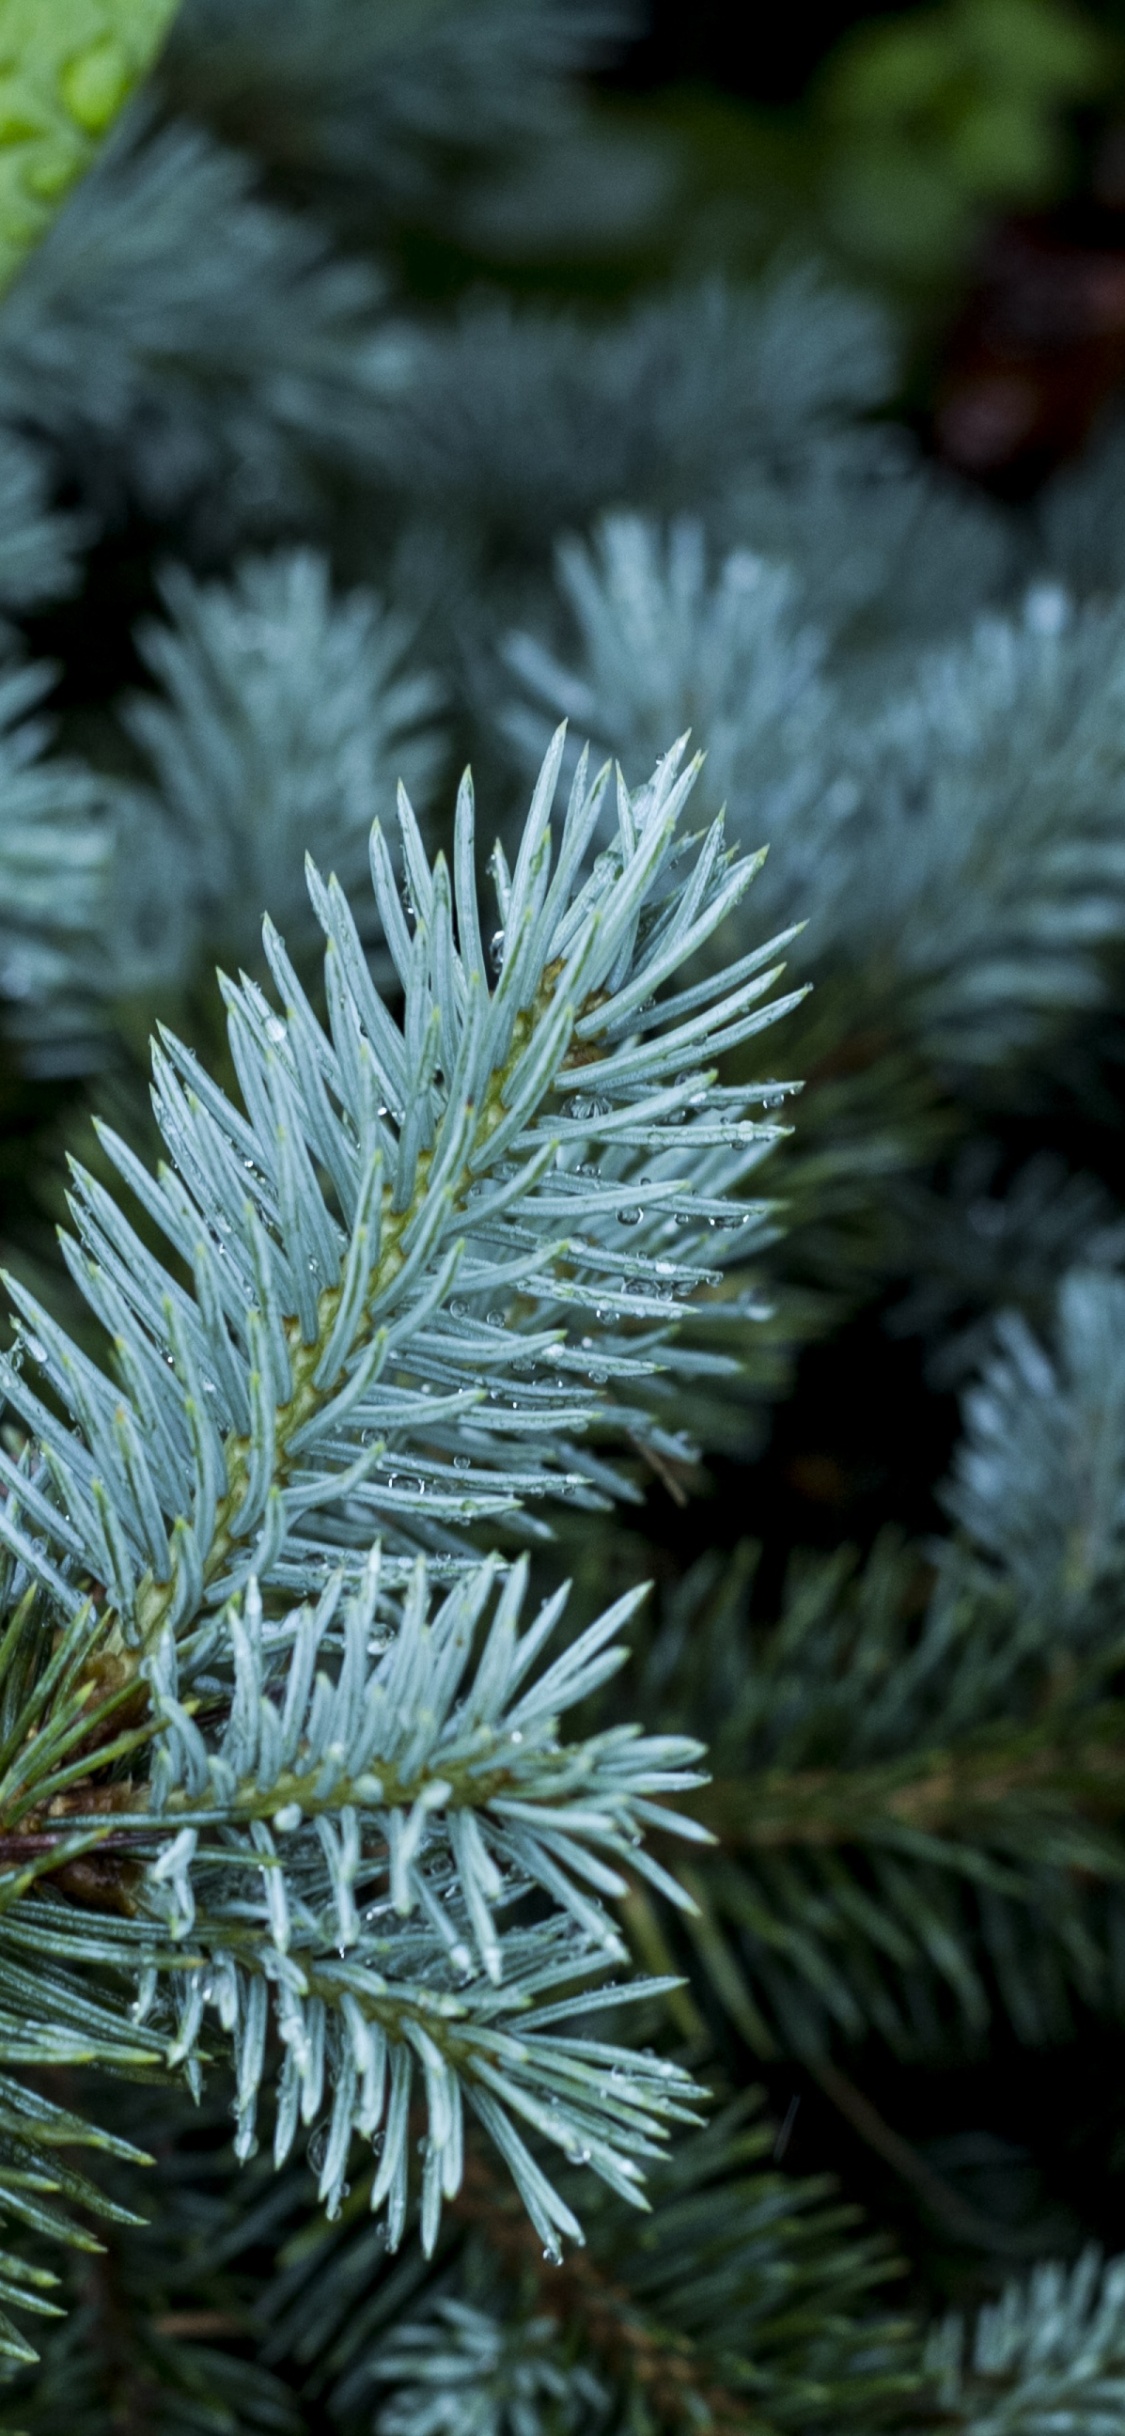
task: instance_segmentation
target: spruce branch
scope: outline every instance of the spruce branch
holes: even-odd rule
[[[396,773],[425,809],[440,753],[436,721],[441,692],[427,670],[408,664],[411,623],[366,589],[334,599],[327,562],[304,548],[240,561],[230,582],[202,584],[175,567],[160,582],[166,619],[141,628],[137,648],[162,692],[135,696],[125,706],[124,723],[154,782],[120,788],[112,885],[109,989],[160,994],[194,980],[210,953],[241,959],[256,952],[262,904],[268,899],[298,961],[319,934],[301,875],[309,846],[331,861],[346,892],[366,877],[369,834],[378,807],[393,800]]]
[[[973,1842],[989,1837],[1030,1858],[1038,1831],[1048,1844],[1066,1815],[1109,1826],[1125,1814],[1125,1706],[1108,1700],[1095,1709],[1041,1718],[1033,1725],[985,1734],[952,1751],[920,1750],[877,1768],[778,1770],[748,1784],[736,1777],[715,1779],[692,1798],[692,1813],[727,1850],[748,1850],[808,1845],[833,1846],[894,1836],[896,1827]]]
[[[811,470],[839,424],[878,406],[893,385],[895,347],[889,322],[872,300],[831,286],[817,269],[803,264],[771,276],[757,289],[713,278],[636,299],[617,320],[534,308],[517,311],[504,299],[470,299],[451,326],[417,326],[402,333],[395,373],[368,425],[369,472],[406,502],[522,550],[547,551],[559,533],[625,501],[661,513],[711,502],[724,530],[738,485],[756,468],[777,480],[777,465]]]
[[[334,2104],[319,2185],[331,2212],[339,2208],[353,2127],[370,2139],[383,2127],[387,2064],[392,2094],[373,2205],[391,2196],[390,2240],[400,2238],[406,2197],[406,2125],[412,2067],[421,2066],[429,2125],[422,2240],[432,2248],[441,2200],[460,2187],[462,2089],[508,2157],[544,2241],[578,2228],[526,2152],[511,2115],[603,2174],[625,2197],[640,2195],[636,2155],[655,2154],[665,2121],[681,2118],[692,2088],[675,2068],[553,2027],[622,1999],[622,1991],[575,1990],[626,1952],[600,1899],[622,1893],[625,1859],[674,1893],[666,1872],[638,1848],[644,1826],[679,1823],[657,1797],[689,1788],[696,1745],[617,1730],[568,1747],[559,1741],[559,1712],[584,1699],[625,1661],[610,1639],[638,1602],[622,1600],[538,1675],[533,1669],[563,1610],[556,1596],[521,1639],[517,1632],[526,1568],[509,1573],[474,1664],[474,1642],[496,1582],[493,1563],[458,1581],[432,1617],[423,1566],[368,1663],[379,1605],[378,1557],[362,1593],[342,1611],[340,1576],[317,1605],[267,1633],[257,1592],[223,1613],[203,1681],[227,1725],[212,1750],[179,1694],[172,1633],[148,1670],[164,1735],[153,1766],[148,1815],[116,1820],[151,1857],[135,1928],[149,1915],[157,1941],[135,1953],[149,2007],[170,1971],[179,2009],[168,2060],[194,2063],[204,2007],[211,2002],[235,2044],[239,2155],[253,2152],[269,1988],[286,2052],[274,2154],[283,2163],[301,2121],[314,2120],[326,2077]],[[548,1898],[555,1922],[524,1928],[503,1919],[533,1889]],[[235,1668],[228,1694],[210,1672],[229,1648]]]
[[[980,617],[968,634],[922,653],[906,676],[890,662],[853,716],[848,668],[831,666],[827,636],[806,607],[795,571],[741,548],[710,564],[706,526],[696,518],[665,529],[652,518],[617,514],[605,519],[592,542],[560,545],[559,579],[577,636],[567,660],[527,633],[509,642],[508,656],[525,698],[508,706],[507,726],[524,749],[564,709],[632,774],[649,765],[653,719],[699,725],[713,747],[707,783],[741,825],[749,812],[773,842],[765,892],[771,906],[799,901],[809,920],[804,946],[823,972],[843,972],[896,1038],[912,1040],[939,1066],[996,1067],[1032,1050],[1073,1012],[1103,1002],[1108,980],[1098,950],[1121,936],[1125,913],[1118,805],[1123,787],[1116,710],[1125,662],[1120,606],[1075,608],[1055,586],[1031,587],[1020,612]]]
[[[273,164],[305,175],[316,169],[338,189],[355,189],[366,215],[395,207],[438,209],[446,199],[441,168],[451,152],[488,168],[504,151],[571,133],[581,106],[577,81],[632,25],[628,0],[485,0],[470,13],[443,0],[421,8],[391,4],[376,14],[357,12],[343,0],[289,0],[281,13],[261,0],[193,0],[181,15],[161,73],[177,109],[221,127],[233,140],[261,139],[266,126]]]
[[[40,708],[56,673],[45,665],[21,664],[10,658],[0,668],[0,789],[0,996],[6,1003],[6,1022],[20,1042],[26,1062],[40,1074],[84,1068],[90,1063],[97,961],[90,944],[101,932],[105,913],[105,886],[112,847],[113,787],[73,759],[47,754],[52,725]]]
[[[395,2400],[377,2425],[410,2430],[437,2382],[429,2367],[448,2348],[451,2388],[467,2405],[526,2356],[536,2362],[578,2360],[593,2377],[606,2426],[636,2423],[677,2434],[703,2425],[723,2436],[772,2436],[781,2429],[893,2426],[920,2383],[910,2322],[871,2310],[872,2300],[897,2268],[884,2246],[861,2233],[824,2178],[794,2183],[768,2166],[773,2127],[761,2119],[759,2098],[753,2091],[683,2142],[653,2183],[653,2212],[637,2242],[611,2197],[591,2215],[589,2247],[554,2271],[545,2266],[486,2162],[473,2154],[451,2218],[470,2232],[454,2274],[375,2341],[349,2333],[341,2347],[346,2364],[334,2392],[346,2409],[362,2407],[372,2389],[390,2386]]]
[[[715,1776],[686,1797],[689,1813],[716,1838],[714,1849],[667,1862],[696,1909],[683,1920],[702,1974],[756,2053],[794,2051],[817,2069],[834,2042],[872,2030],[902,2051],[954,2035],[976,2041],[999,2003],[1026,2037],[1043,2037],[1066,2022],[1073,1996],[1097,2005],[1116,2001],[1116,1944],[1125,1871],[1121,1770],[1125,1717],[1116,1691],[1121,1639],[1111,1609],[1101,1610],[1061,1664],[1052,1605],[1029,1612],[1020,1593],[964,1549],[945,1549],[936,1570],[888,1537],[858,1574],[848,1554],[795,1568],[781,1618],[770,1628],[747,1615],[753,1551],[726,1568],[705,1563],[673,1602],[651,1650],[658,1711],[688,1721],[710,1746]],[[622,1914],[651,1967],[673,1970],[680,1944],[635,1878]]]
[[[254,161],[229,151],[188,121],[156,124],[151,108],[139,105],[46,235],[4,304],[0,344],[0,410],[9,422],[38,436],[98,513],[138,499],[151,514],[191,518],[210,546],[248,529],[292,534],[295,514],[315,512],[314,462],[360,454],[398,350],[379,336],[383,284],[372,265],[339,258],[317,222],[258,196]]]
[[[488,987],[474,878],[472,787],[460,793],[452,884],[442,856],[431,870],[407,799],[399,805],[411,914],[404,916],[382,832],[373,830],[372,863],[378,909],[406,998],[401,1029],[375,993],[343,893],[310,874],[310,892],[327,939],[328,1033],[318,1024],[280,938],[267,923],[264,946],[287,1011],[279,1017],[252,982],[225,983],[231,1051],[248,1114],[242,1116],[174,1038],[154,1053],[154,1106],[173,1163],[155,1180],[108,1130],[107,1155],[195,1281],[191,1296],[149,1250],[102,1187],[77,1169],[67,1265],[113,1341],[116,1382],[99,1371],[16,1281],[19,1351],[0,1365],[8,1406],[38,1443],[38,1460],[18,1483],[0,1454],[26,1522],[0,1507],[0,1537],[69,1614],[100,1583],[126,1646],[151,1647],[169,1623],[182,1634],[254,1576],[289,1591],[318,1588],[349,1548],[429,1549],[455,1563],[463,1526],[553,1485],[596,1501],[616,1476],[572,1438],[603,1416],[676,1458],[688,1450],[632,1397],[658,1375],[676,1299],[716,1280],[713,1259],[745,1247],[764,1212],[734,1194],[776,1132],[746,1116],[755,1086],[717,1091],[705,1060],[753,1037],[793,1000],[768,1001],[780,940],[666,999],[657,994],[738,902],[761,858],[729,859],[718,822],[696,841],[676,835],[697,770],[676,750],[635,798],[618,786],[616,839],[583,878],[583,859],[605,801],[609,773],[576,776],[553,876],[548,822],[562,751],[561,732],[543,769],[514,873],[496,858],[501,975]],[[28,1380],[33,1368],[69,1419],[60,1423]],[[679,1364],[721,1370],[724,1357],[699,1351]]]
[[[661,1991],[662,1982],[603,1987],[606,1965],[626,1958],[602,1899],[622,1891],[621,1860],[637,1869],[642,1828],[667,1816],[660,1795],[690,1786],[695,1745],[615,1731],[568,1747],[559,1740],[559,1712],[585,1699],[625,1658],[609,1641],[637,1603],[628,1598],[540,1670],[563,1600],[550,1600],[526,1634],[517,1631],[526,1568],[509,1572],[474,1660],[474,1646],[497,1579],[493,1562],[457,1580],[433,1616],[421,1565],[401,1606],[380,1602],[377,1553],[360,1596],[343,1605],[339,1573],[317,1606],[267,1628],[256,1590],[213,1622],[194,1699],[183,1700],[172,1631],[145,1669],[152,1710],[135,1727],[114,1731],[139,1691],[136,1664],[97,1660],[99,1631],[80,1610],[24,1688],[36,1593],[12,1617],[0,1653],[18,1679],[8,1712],[0,1806],[41,1850],[21,1851],[0,1880],[0,2048],[7,2063],[182,2067],[201,2086],[208,2007],[233,2058],[240,2158],[253,2154],[272,2012],[284,2056],[273,2123],[275,2163],[331,2103],[318,2169],[321,2199],[338,2211],[355,2132],[382,2149],[370,2194],[396,2247],[407,2221],[412,2087],[424,2091],[423,2247],[433,2249],[442,2206],[461,2186],[465,2102],[499,2146],[546,2248],[580,2236],[578,2220],[527,2144],[549,2142],[643,2207],[643,2161],[659,2155],[671,2124],[691,2119],[696,2090],[676,2065],[585,2035],[585,2017]],[[129,1870],[127,1900],[111,1916],[105,1884],[73,1883],[74,1864],[94,1847],[94,1859]],[[114,1777],[100,1801],[97,1778],[161,1733],[148,1785]],[[139,1988],[133,2013],[85,1988],[91,1971]],[[210,1751],[200,1728],[211,1712],[226,1721]],[[85,1918],[54,1889],[82,1897]]]
[[[174,1256],[166,1268],[99,1183],[77,1169],[67,1263],[113,1345],[111,1377],[16,1283],[17,1347],[0,1372],[24,1452],[0,1451],[2,1554],[14,1712],[0,1758],[1,1984],[33,1941],[60,1989],[53,2024],[32,2017],[8,2055],[72,2054],[84,1974],[138,1987],[129,2049],[110,1999],[91,2015],[87,2054],[204,2075],[207,2008],[233,2061],[240,2156],[252,2153],[272,2021],[283,2058],[273,2114],[276,2162],[330,2104],[318,2185],[331,2212],[340,2206],[354,2133],[382,2144],[370,2194],[395,2247],[408,2219],[412,2088],[424,2091],[423,2247],[461,2181],[466,2102],[500,2149],[547,2250],[580,2228],[535,2153],[545,2142],[641,2206],[643,2170],[698,2094],[679,2067],[584,2034],[584,2018],[664,1985],[604,1986],[624,1948],[606,1908],[638,1873],[675,1900],[675,1882],[641,1837],[701,1832],[664,1802],[697,1782],[695,1743],[617,1729],[566,1745],[557,1718],[617,1671],[627,1597],[540,1672],[561,1597],[520,1637],[525,1568],[510,1568],[490,1617],[498,1564],[473,1560],[466,1526],[556,1485],[598,1502],[618,1484],[606,1457],[575,1442],[592,1424],[679,1459],[686,1445],[659,1424],[661,1378],[722,1369],[725,1357],[671,1346],[679,1296],[716,1283],[763,1220],[739,1192],[776,1132],[745,1112],[776,1087],[718,1086],[711,1062],[775,1018],[778,939],[700,981],[689,970],[760,866],[726,852],[721,821],[694,837],[679,827],[698,769],[676,747],[636,796],[617,783],[615,837],[590,863],[611,780],[579,763],[555,858],[549,825],[565,740],[561,730],[543,766],[515,866],[493,856],[500,925],[486,976],[469,779],[459,796],[452,868],[428,861],[409,800],[399,797],[407,908],[378,823],[370,847],[376,906],[405,1000],[397,1023],[377,994],[343,890],[310,870],[310,895],[327,939],[323,1027],[273,926],[264,942],[285,1015],[248,979],[223,985],[244,1115],[169,1035],[155,1053],[155,1107],[172,1162],[155,1178],[110,1134],[108,1154]]]
[[[1011,2282],[999,2299],[982,2309],[971,2329],[957,2312],[932,2331],[925,2364],[934,2384],[939,2425],[965,2431],[965,2436],[1049,2436],[1063,2428],[1072,2436],[1096,2436],[1113,2425],[1125,2404],[1125,2260],[1105,2261],[1092,2246],[1071,2267],[1057,2261],[1036,2266],[1022,2283]]]
[[[86,536],[81,518],[58,510],[51,500],[51,468],[45,453],[25,437],[3,428],[0,432],[0,600],[6,611],[24,611],[73,592],[78,584],[77,547]]]
[[[1058,1287],[1051,1344],[1045,1347],[1018,1311],[1001,1312],[980,1377],[970,1386],[964,1401],[965,1428],[946,1495],[947,1506],[1033,1610],[1049,1615],[1079,1647],[1098,1628],[1104,1599],[1113,1597],[1125,1559],[1125,1284],[1119,1276],[1092,1268],[1071,1268]]]

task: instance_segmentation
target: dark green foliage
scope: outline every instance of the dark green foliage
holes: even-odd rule
[[[693,1931],[705,1971],[742,2035],[758,2054],[818,2055],[873,2029],[895,2049],[980,2040],[998,2006],[1029,2040],[1064,2035],[1073,1997],[1118,2010],[1124,1952],[1119,1890],[1125,1868],[1118,1776],[1125,1714],[1111,1689],[1120,1659],[1120,1628],[1111,1614],[1092,1619],[1082,1668],[1060,1667],[1052,1601],[1030,1610],[1014,1589],[956,1550],[942,1552],[935,1577],[922,1552],[883,1541],[860,1572],[846,1554],[798,1567],[779,1623],[753,1626],[747,1616],[752,1564],[704,1562],[677,1592],[645,1663],[666,1715],[688,1718],[708,1744],[715,1776],[694,1807],[718,1837],[719,1851],[679,1870],[701,1906]]]

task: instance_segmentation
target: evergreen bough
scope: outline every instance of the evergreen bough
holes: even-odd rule
[[[273,926],[264,941],[282,1012],[251,981],[224,985],[243,1114],[171,1036],[155,1053],[154,1105],[170,1159],[155,1179],[116,1136],[102,1144],[148,1224],[142,1235],[94,1177],[76,1167],[67,1265],[111,1345],[109,1369],[97,1366],[15,1279],[16,1343],[0,1377],[23,1447],[3,1454],[7,1710],[2,1808],[12,2063],[165,2061],[201,2081],[204,2012],[215,2008],[233,2053],[241,2154],[251,2153],[270,2016],[286,2049],[273,2127],[277,2163],[331,2095],[320,2195],[338,2209],[354,2130],[383,2142],[371,2196],[397,2246],[406,2219],[412,2086],[425,2088],[424,2248],[462,2180],[464,2098],[504,2153],[547,2248],[579,2226],[516,2128],[527,2125],[628,2195],[694,2094],[685,2074],[570,2028],[621,1995],[579,1988],[627,1952],[602,1900],[625,1892],[622,1864],[675,1891],[640,1842],[646,1826],[694,1832],[655,1797],[691,1788],[697,1745],[623,1730],[560,1746],[558,1720],[618,1666],[629,1595],[543,1668],[564,1593],[521,1632],[526,1566],[475,1560],[469,1530],[549,1490],[601,1503],[613,1469],[580,1443],[590,1425],[682,1452],[657,1417],[663,1366],[720,1361],[670,1349],[675,1299],[707,1285],[755,1226],[757,1207],[734,1196],[775,1130],[748,1114],[760,1091],[717,1092],[707,1060],[776,1019],[777,939],[711,980],[673,986],[752,881],[761,858],[731,855],[719,821],[694,836],[681,825],[698,769],[676,748],[637,795],[580,760],[554,856],[550,823],[565,739],[559,731],[540,773],[514,869],[495,851],[496,930],[478,906],[472,780],[459,793],[452,867],[429,859],[404,792],[399,817],[408,911],[378,822],[370,838],[374,892],[404,998],[398,1023],[375,990],[345,894],[309,867],[309,892],[324,934],[327,1028],[318,1021]],[[86,1990],[104,1972],[139,1989],[130,2013]],[[60,1881],[122,1918],[78,1920],[57,1898]],[[49,2012],[26,1964],[32,1950],[52,1958]],[[616,828],[591,867],[586,852],[609,802]]]

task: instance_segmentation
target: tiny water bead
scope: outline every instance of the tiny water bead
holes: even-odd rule
[[[618,1223],[627,1226],[633,1226],[641,1223],[644,1213],[641,1207],[634,1205],[627,1205],[617,1210]]]
[[[504,960],[505,948],[505,933],[504,929],[498,929],[492,936],[489,943],[489,960],[493,970],[497,975],[501,972]]]
[[[311,2170],[318,2175],[322,2170],[327,2157],[331,2128],[330,2121],[324,2121],[314,2129],[308,2141],[306,2153],[308,2163]]]

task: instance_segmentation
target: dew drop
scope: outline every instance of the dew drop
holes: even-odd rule
[[[493,934],[489,944],[489,958],[493,971],[498,974],[501,972],[504,960],[505,948],[505,931],[501,928]]]
[[[454,1457],[454,1468],[460,1471],[468,1470],[471,1466],[471,1458],[465,1455],[458,1455]]]
[[[618,1222],[623,1225],[632,1226],[640,1223],[644,1213],[641,1208],[633,1204],[619,1209],[617,1213]]]

